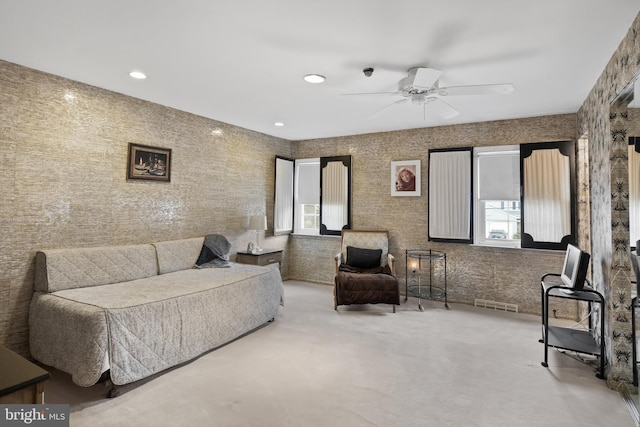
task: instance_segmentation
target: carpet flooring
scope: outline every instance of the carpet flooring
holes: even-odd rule
[[[108,390],[102,383],[88,388],[75,387],[67,374],[54,370],[46,396],[47,403],[69,403],[71,407],[70,426],[475,426],[634,426],[635,422],[622,398],[594,375],[595,361],[578,361],[575,355],[550,350],[549,368],[542,368],[543,346],[540,342],[540,320],[538,316],[502,312],[452,303],[448,311],[441,302],[423,300],[424,312],[420,312],[414,299],[402,303],[394,315],[390,305],[340,306],[338,312],[333,310],[332,287],[288,280],[285,284],[285,302],[275,322],[182,366],[137,385],[116,398],[105,398]]]

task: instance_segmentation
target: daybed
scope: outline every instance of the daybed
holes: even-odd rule
[[[226,268],[193,268],[206,249],[203,237],[195,238],[146,244],[107,247],[46,250],[36,253],[35,292],[32,299],[29,318],[31,354],[37,361],[71,374],[73,382],[81,386],[92,386],[107,372],[114,386],[135,382],[185,362],[226,343],[274,319],[283,300],[283,287],[278,268],[229,263]]]

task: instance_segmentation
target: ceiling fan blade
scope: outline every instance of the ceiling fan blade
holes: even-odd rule
[[[438,80],[442,73],[442,71],[428,68],[415,68],[415,76],[413,81],[412,86],[416,87],[425,88],[430,88],[434,86]],[[409,70],[410,74],[414,69]]]
[[[369,115],[368,118],[372,118],[379,115],[381,113],[388,108],[393,106],[396,105],[408,102],[411,99],[407,98],[404,98],[399,100],[385,106]]]
[[[484,85],[476,85],[460,86],[442,87],[437,89],[436,94],[442,96],[455,96],[478,95],[507,94],[509,94],[515,91],[515,87],[511,84],[488,84]]]
[[[355,95],[359,96],[364,95],[397,95],[400,93],[396,91],[392,91],[394,92],[377,92],[357,93],[343,93],[338,95],[343,96],[351,96]]]
[[[441,117],[445,119],[449,119],[455,117],[459,115],[459,111],[454,108],[450,105],[441,99],[436,97],[427,98],[425,108],[428,108],[430,112],[433,112]]]

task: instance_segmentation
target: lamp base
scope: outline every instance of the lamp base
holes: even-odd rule
[[[260,231],[258,230],[256,230],[256,242],[252,249],[251,253],[256,254],[262,253],[263,252],[263,248],[260,245]]]

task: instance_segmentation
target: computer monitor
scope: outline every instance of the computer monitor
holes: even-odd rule
[[[583,289],[587,271],[589,265],[590,255],[579,248],[569,243],[566,250],[564,262],[560,278],[564,285],[571,290],[578,290]]]

